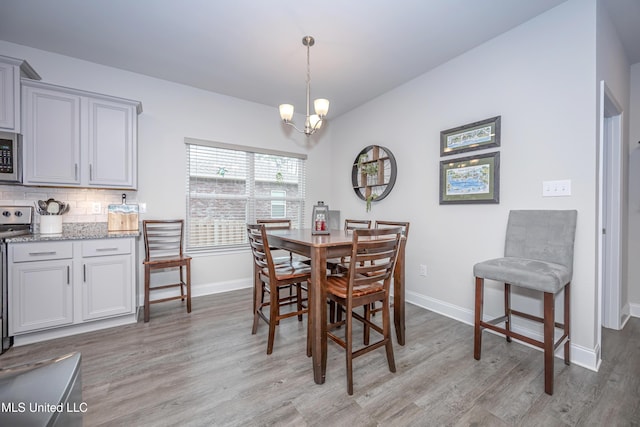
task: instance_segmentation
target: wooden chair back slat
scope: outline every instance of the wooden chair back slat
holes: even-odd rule
[[[256,222],[258,224],[263,224],[266,229],[273,230],[280,230],[291,229],[292,226],[291,219],[257,219]]]
[[[383,286],[388,290],[401,241],[401,227],[393,228],[367,229],[354,230],[353,245],[349,267],[348,275],[349,279],[349,292],[355,287],[376,282],[383,282]]]
[[[143,223],[143,233],[145,245],[145,262],[154,258],[174,256],[182,258],[183,256],[184,220],[145,220]]]
[[[349,219],[345,219],[344,226],[344,230],[349,231],[355,230],[358,229],[367,229],[371,228],[371,225],[372,221],[370,220],[361,220]]]

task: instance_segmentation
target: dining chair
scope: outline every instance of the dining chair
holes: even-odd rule
[[[408,238],[409,232],[410,222],[378,220],[375,223],[375,228],[379,228],[400,227],[403,238],[401,240],[398,258],[398,262],[396,265],[396,269],[400,268],[404,269],[404,265],[400,265],[400,261],[405,259],[406,242]],[[372,303],[370,307],[365,307],[365,316],[368,320],[372,316],[381,311],[383,307],[376,307],[375,303]],[[364,341],[366,345],[369,340],[369,329],[365,324],[364,333]],[[394,298],[400,297],[394,292]]]
[[[349,233],[359,229],[371,229],[372,220],[345,219],[344,224],[344,231]],[[334,274],[348,270],[348,257],[343,256],[339,258],[329,259],[327,261],[327,268]],[[329,318],[333,322],[341,319],[341,312],[339,309],[336,313],[336,306],[329,300],[329,309],[330,307]]]
[[[291,229],[291,219],[257,219],[256,222],[258,224],[264,224],[266,230],[287,230]],[[273,260],[276,264],[289,262],[293,261],[293,254],[287,251],[289,255],[280,257],[273,256]],[[271,247],[270,249],[273,251],[279,250],[279,248]]]
[[[352,232],[359,229],[371,229],[372,220],[363,220],[345,219],[344,224],[344,231],[348,233]],[[346,271],[347,267],[348,257],[344,257],[332,259],[327,260],[327,266],[331,271],[332,273],[336,273],[340,271]]]
[[[345,320],[329,321],[326,330],[327,337],[344,348],[346,352],[347,390],[349,395],[353,395],[353,359],[381,347],[385,347],[388,365],[391,372],[396,372],[390,328],[389,290],[392,276],[401,243],[402,231],[400,228],[360,229],[353,231],[353,243],[347,273],[328,276],[326,282],[327,298],[345,309]],[[353,335],[353,319],[361,322],[379,335],[380,340],[361,346],[354,350]],[[374,302],[382,302],[382,326],[377,325],[355,311],[355,308],[362,306],[367,307]],[[345,326],[343,335],[339,336],[335,330],[340,326]]]
[[[289,263],[275,264],[272,257],[264,224],[247,224],[248,238],[257,272],[258,283],[254,287],[254,316],[252,334],[257,334],[259,319],[263,319],[269,326],[267,349],[267,354],[272,354],[275,336],[275,329],[281,319],[297,316],[301,322],[303,314],[309,312],[302,294],[304,289],[301,283],[309,281],[311,271],[310,266],[304,263],[296,261]],[[282,295],[282,290],[290,286],[294,286],[296,291],[295,295]],[[294,304],[296,308],[283,313],[280,309]],[[265,301],[265,294],[269,294],[269,298]],[[309,349],[309,342],[307,337],[307,346]],[[265,312],[268,307],[268,313]]]
[[[290,230],[292,227],[291,219],[287,219],[283,218],[279,219],[274,219],[271,218],[267,219],[257,219],[256,224],[264,224],[266,230]],[[296,255],[295,258],[292,252],[288,251],[288,255],[280,256],[273,256],[273,251],[284,251],[276,247],[270,247],[272,254],[272,259],[275,264],[291,263],[295,261],[305,262],[310,266],[310,259]],[[292,286],[289,286],[289,291],[290,295],[293,295],[293,290]],[[256,276],[256,280],[258,280]]]
[[[144,294],[144,322],[148,322],[150,317],[150,305],[163,302],[180,299],[187,302],[187,313],[191,313],[191,257],[183,254],[184,227],[184,220],[143,220],[143,232],[145,248],[145,258],[143,262],[145,271]],[[174,269],[179,268],[179,279],[177,283],[151,286],[151,270],[168,269]],[[165,297],[151,300],[151,292],[172,288],[180,288],[180,295]],[[183,270],[186,270],[186,279],[183,275]]]
[[[554,351],[564,342],[564,363],[570,365],[570,285],[572,278],[575,233],[577,218],[577,210],[514,210],[509,213],[505,242],[504,257],[481,262],[474,265],[475,289],[474,358],[480,361],[482,333],[484,329],[489,329],[505,336],[508,343],[513,338],[542,349],[544,353],[544,386],[546,394],[553,395]],[[492,320],[483,320],[484,288],[485,278],[504,283],[504,315]],[[518,287],[543,292],[543,313],[541,317],[513,309],[511,305],[511,287]],[[543,341],[537,340],[514,331],[512,327],[512,315],[543,323]],[[564,323],[555,322],[555,299],[564,289]],[[556,342],[554,334],[557,327],[563,332]],[[504,322],[504,328],[498,325]]]

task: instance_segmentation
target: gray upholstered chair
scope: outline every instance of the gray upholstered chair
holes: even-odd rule
[[[474,358],[480,360],[482,331],[486,328],[504,334],[509,342],[514,338],[544,350],[545,392],[551,396],[553,392],[554,350],[564,342],[564,363],[570,365],[570,283],[572,279],[574,243],[577,215],[576,210],[516,210],[510,212],[507,227],[504,257],[486,261],[475,264],[473,269],[476,287],[475,303]],[[543,318],[511,309],[510,303],[511,286],[521,287],[543,292]],[[483,292],[485,279],[493,280],[504,283],[504,316],[488,321],[483,321]],[[539,341],[515,332],[511,328],[511,315],[513,315],[543,323],[543,341]],[[564,289],[564,322],[559,324],[555,319],[555,297]],[[562,329],[562,336],[555,342],[554,335],[556,327]],[[505,327],[496,326],[505,322]]]

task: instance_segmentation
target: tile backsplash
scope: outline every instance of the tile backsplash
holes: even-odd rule
[[[107,209],[109,204],[119,204],[122,200],[122,194],[126,194],[127,202],[133,204],[137,203],[137,191],[110,190],[75,188],[29,187],[18,185],[0,185],[0,205],[17,206],[35,206],[37,200],[45,200],[52,198],[69,204],[70,208],[68,213],[64,214],[63,223],[78,223],[107,222]],[[93,213],[94,203],[100,203],[100,213]],[[39,215],[35,214],[35,223],[39,223]]]

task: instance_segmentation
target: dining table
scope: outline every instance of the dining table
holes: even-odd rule
[[[311,276],[308,284],[309,310],[311,353],[315,383],[320,384],[324,383],[326,374],[327,352],[327,336],[326,332],[327,324],[326,290],[323,285],[326,281],[327,269],[327,259],[338,258],[351,255],[353,240],[353,232],[345,230],[331,230],[326,234],[313,234],[311,229],[289,229],[285,230],[267,230],[267,236],[270,246],[286,250],[310,258]],[[405,269],[404,238],[399,250],[393,280],[393,311],[397,342],[400,346],[405,344]]]

